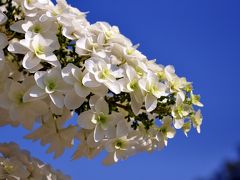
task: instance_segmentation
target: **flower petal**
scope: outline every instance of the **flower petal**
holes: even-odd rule
[[[103,129],[102,129],[100,124],[97,124],[94,130],[94,138],[95,142],[99,142],[100,141],[104,138],[105,133]]]
[[[97,113],[101,113],[101,112],[105,114],[108,114],[109,112],[109,106],[107,102],[102,98],[99,98],[96,103],[95,105],[95,109]]]
[[[118,94],[121,92],[120,84],[116,81],[115,82],[107,81],[104,83],[113,93]]]
[[[91,73],[86,73],[83,78],[82,81],[83,85],[87,87],[92,87],[92,88],[100,86],[100,84],[95,80],[94,75],[90,74]]]
[[[41,60],[30,51],[24,56],[23,61],[22,63],[24,68],[29,69],[31,69],[35,67],[39,64]]]
[[[78,118],[78,122],[79,126],[85,129],[93,129],[95,127],[95,123],[94,125],[91,120],[94,118],[94,115],[92,111],[90,109],[89,111],[85,111],[81,113],[80,114]]]
[[[148,93],[145,98],[145,107],[148,113],[149,112],[150,112],[154,110],[157,106],[157,98],[151,94]]]
[[[86,97],[90,92],[89,89],[78,82],[77,81],[74,85],[74,89],[78,96],[82,97]]]
[[[72,70],[74,67],[74,65],[70,63],[71,64],[69,64],[65,67],[62,69],[62,76],[64,81],[69,84],[73,85],[75,81],[75,79],[72,74]]]
[[[26,92],[23,97],[23,102],[29,102],[34,101],[36,100],[45,98],[47,95],[44,90],[43,90],[37,86],[35,85]]]
[[[183,127],[184,123],[184,119],[175,119],[174,122],[174,127],[177,129],[181,129]]]
[[[64,106],[64,97],[62,93],[58,92],[56,92],[49,94],[49,95],[53,103],[59,108],[63,108]]]
[[[85,63],[85,67],[87,70],[89,72],[93,74],[97,71],[96,67],[96,63],[95,63],[91,60],[87,60]]]
[[[39,71],[34,74],[34,78],[36,82],[37,86],[38,86],[42,89],[45,89],[44,79],[44,75],[47,73],[44,71]]]
[[[76,92],[72,90],[70,91],[66,94],[66,95],[64,99],[64,103],[67,108],[71,110],[76,109],[81,106],[85,99],[81,97],[80,97],[75,93]]]
[[[142,103],[137,102],[137,101],[134,95],[132,93],[130,94],[131,100],[131,107],[132,109],[134,114],[137,115],[138,115],[142,106]]]
[[[37,53],[37,56],[41,59],[52,62],[57,61],[58,61],[57,56],[54,54],[50,52],[48,52],[46,53],[38,55]]]
[[[127,136],[128,132],[128,127],[125,121],[123,120],[119,122],[118,121],[116,133],[117,138],[124,137],[122,136]]]

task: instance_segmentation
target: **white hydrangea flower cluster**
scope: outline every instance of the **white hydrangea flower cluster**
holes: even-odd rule
[[[63,175],[62,172],[54,170],[50,166],[35,158],[31,157],[30,153],[28,151],[19,149],[18,145],[14,143],[0,143],[0,179],[9,180],[23,180],[27,179],[38,180],[68,180],[72,179],[68,176]]]
[[[91,25],[86,19],[85,14],[67,4],[64,0],[57,0],[56,6],[49,0],[7,0],[1,5],[0,18],[0,108],[0,125],[11,125],[16,126],[20,124],[31,131],[35,123],[40,127],[25,137],[34,140],[40,140],[42,145],[51,144],[47,152],[55,152],[55,157],[61,156],[65,149],[73,146],[75,140],[80,140],[80,145],[72,158],[86,157],[92,158],[104,149],[109,153],[103,164],[112,164],[120,159],[124,159],[138,152],[160,149],[167,145],[168,139],[174,137],[176,129],[182,129],[186,136],[192,126],[199,132],[202,121],[202,116],[200,110],[196,110],[196,106],[204,106],[199,102],[200,97],[192,93],[192,84],[183,77],[176,76],[174,66],[164,66],[156,64],[155,60],[149,60],[137,49],[139,45],[133,45],[131,41],[119,32],[118,26],[111,26],[105,22],[98,22]],[[78,116],[76,123],[68,121],[74,114]]]

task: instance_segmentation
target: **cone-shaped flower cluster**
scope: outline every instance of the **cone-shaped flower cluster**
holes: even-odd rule
[[[131,41],[119,32],[118,27],[112,26],[105,22],[98,22],[91,25],[85,18],[86,14],[70,6],[63,0],[58,0],[56,6],[49,0],[6,0],[0,6],[0,83],[0,125],[11,125],[16,126],[20,124],[29,130],[33,129],[34,124],[38,124],[38,128],[25,137],[34,140],[40,140],[41,144],[51,144],[47,152],[55,152],[56,157],[62,154],[65,148],[69,148],[73,146],[75,139],[80,141],[79,147],[73,156],[74,159],[84,156],[89,158],[93,157],[103,150],[107,151],[108,155],[103,163],[110,164],[139,152],[160,149],[167,145],[168,139],[174,137],[176,129],[182,129],[186,136],[192,126],[199,132],[202,121],[201,110],[196,110],[195,106],[202,106],[199,100],[199,96],[193,94],[191,83],[184,78],[176,75],[174,66],[164,66],[156,64],[155,60],[149,60],[137,49],[139,45],[133,45]],[[77,121],[65,122],[77,114]]]
[[[59,171],[54,170],[50,166],[35,158],[31,157],[29,152],[25,150],[20,150],[17,144],[13,143],[0,143],[0,179],[13,180],[23,180],[27,179],[40,180],[70,180],[70,177],[64,175]]]

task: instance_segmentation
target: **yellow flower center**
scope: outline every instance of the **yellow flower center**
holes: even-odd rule
[[[40,45],[38,45],[35,49],[35,54],[40,55],[44,54],[44,47]]]
[[[52,81],[50,81],[49,83],[48,81],[47,87],[49,91],[53,91],[56,87],[56,83]]]
[[[115,143],[115,148],[118,150],[120,150],[124,148],[124,142],[121,140],[117,140]]]
[[[130,87],[132,90],[136,90],[138,87],[138,85],[137,80],[132,80],[130,83]]]
[[[33,32],[38,33],[42,30],[41,29],[40,25],[37,25],[33,27]]]
[[[109,69],[105,68],[105,70],[104,68],[100,75],[100,79],[106,79],[110,74],[110,73]]]
[[[107,120],[107,118],[104,114],[100,114],[99,116],[98,114],[96,121],[97,119],[97,122],[101,124],[105,124]]]

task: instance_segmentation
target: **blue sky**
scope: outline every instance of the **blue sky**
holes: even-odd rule
[[[220,167],[222,162],[226,159],[235,157],[235,150],[240,140],[240,97],[239,93],[240,85],[240,19],[240,0],[123,0],[119,1],[111,0],[69,0],[68,2],[83,11],[89,11],[88,18],[92,23],[98,21],[106,21],[113,25],[118,25],[122,33],[131,39],[135,44],[140,43],[140,50],[151,59],[157,58],[158,63],[165,65],[171,64],[175,66],[178,75],[186,76],[188,80],[194,82],[195,92],[201,94],[203,102],[205,106],[202,110],[204,118],[201,135],[192,130],[187,139],[179,130],[175,139],[170,141],[168,147],[162,151],[149,154],[143,153],[110,167],[105,167],[101,165],[102,154],[92,161],[82,159],[75,161],[69,161],[73,150],[67,150],[65,155],[54,161],[53,156],[45,154],[46,147],[41,147],[38,142],[34,143],[21,139],[27,132],[21,128],[15,129],[8,127],[0,128],[0,142],[16,141],[24,148],[30,150],[32,154],[60,169],[72,176],[73,180],[88,179],[88,180],[103,179],[109,180],[132,179],[144,180],[149,179],[160,179],[173,180],[177,179],[190,180],[201,176],[205,177],[211,174]]]

